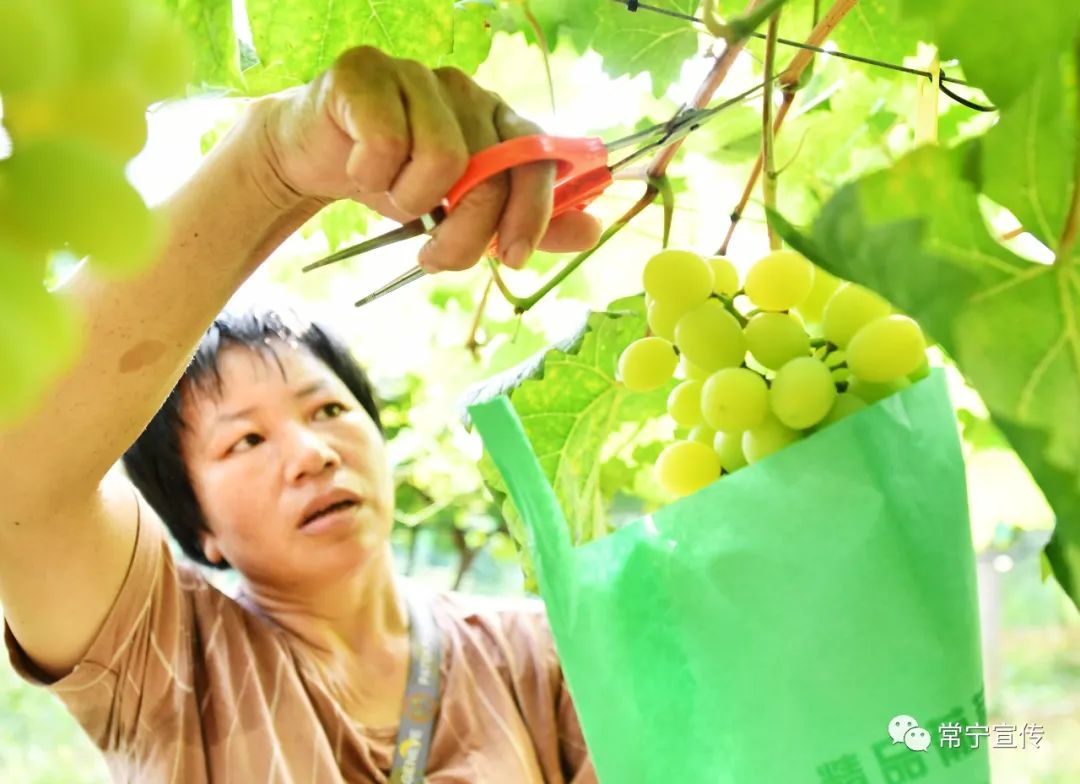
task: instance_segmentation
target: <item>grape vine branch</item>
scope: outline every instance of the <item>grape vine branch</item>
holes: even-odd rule
[[[767,211],[776,209],[776,201],[778,184],[774,158],[774,129],[772,121],[773,77],[780,12],[778,9],[769,21],[764,64],[765,87],[763,92],[762,115],[762,153],[764,176],[762,184],[763,200]],[[770,250],[779,250],[782,246],[781,238],[767,219],[767,228]]]
[[[811,49],[801,49],[778,79],[783,91],[783,101],[777,112],[772,129],[774,137],[783,123],[794,101],[795,93],[806,69],[809,65],[815,52]],[[764,164],[764,156],[760,154],[752,167],[739,202],[730,213],[728,230],[718,251],[718,255],[726,254],[736,227],[745,210]],[[808,46],[819,47],[849,11],[857,4],[859,0],[836,0],[823,19],[816,24],[805,42]]]

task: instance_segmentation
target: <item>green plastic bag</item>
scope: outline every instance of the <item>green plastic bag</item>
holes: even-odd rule
[[[509,401],[503,396],[469,410],[524,522],[564,673],[602,784],[800,784],[988,783],[987,738],[977,745],[965,728],[986,722],[980,652],[975,567],[968,520],[964,469],[955,420],[940,370],[927,379],[597,541],[573,548],[565,519]]]

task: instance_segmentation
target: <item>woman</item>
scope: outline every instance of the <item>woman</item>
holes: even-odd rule
[[[363,374],[325,331],[268,314],[213,319],[240,284],[280,242],[327,202],[352,197],[399,221],[432,209],[463,170],[469,154],[504,139],[538,131],[458,71],[425,67],[363,47],[348,52],[309,86],[254,102],[234,130],[163,208],[171,228],[157,264],[134,280],[106,281],[84,266],[61,291],[84,316],[86,336],[81,356],[33,416],[0,435],[0,593],[9,658],[21,676],[56,693],[105,753],[117,781],[371,782],[421,780],[416,770],[426,754],[427,782],[595,781],[539,604],[484,602],[448,594],[426,597],[394,579],[388,546],[394,499],[376,408]],[[464,268],[476,262],[497,232],[502,261],[520,267],[535,247],[563,250],[587,247],[597,239],[596,222],[578,213],[549,221],[553,166],[535,163],[476,188],[435,232],[418,257],[428,272]],[[238,570],[244,592],[236,601],[213,589],[193,566],[173,560],[163,534],[163,517],[190,559]],[[111,466],[125,453],[130,474],[141,492]]]

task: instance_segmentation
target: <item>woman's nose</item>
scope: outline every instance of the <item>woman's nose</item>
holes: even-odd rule
[[[291,429],[288,450],[288,471],[290,480],[294,481],[307,476],[319,474],[327,468],[338,466],[341,461],[338,453],[323,437],[304,426],[299,425]]]

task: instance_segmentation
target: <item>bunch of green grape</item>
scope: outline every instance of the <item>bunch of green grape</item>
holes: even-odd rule
[[[904,387],[928,373],[925,338],[918,324],[868,289],[834,278],[792,250],[773,251],[751,265],[743,282],[731,261],[722,257],[707,258],[685,250],[663,250],[648,261],[643,274],[650,335],[631,343],[621,354],[618,365],[619,378],[628,389],[641,392],[657,389],[679,378],[667,401],[668,413],[685,437],[666,446],[657,459],[655,473],[662,487],[677,497],[687,495],[810,434]]]
[[[73,315],[45,286],[49,259],[60,250],[79,258],[90,256],[93,264],[105,273],[133,272],[151,261],[159,233],[156,221],[125,175],[125,165],[144,146],[147,134],[146,111],[150,104],[183,92],[192,68],[185,36],[158,4],[141,0],[4,0],[0,5],[0,102],[3,108],[0,159],[0,370],[0,425],[29,408],[44,385],[72,358],[78,340]]]

